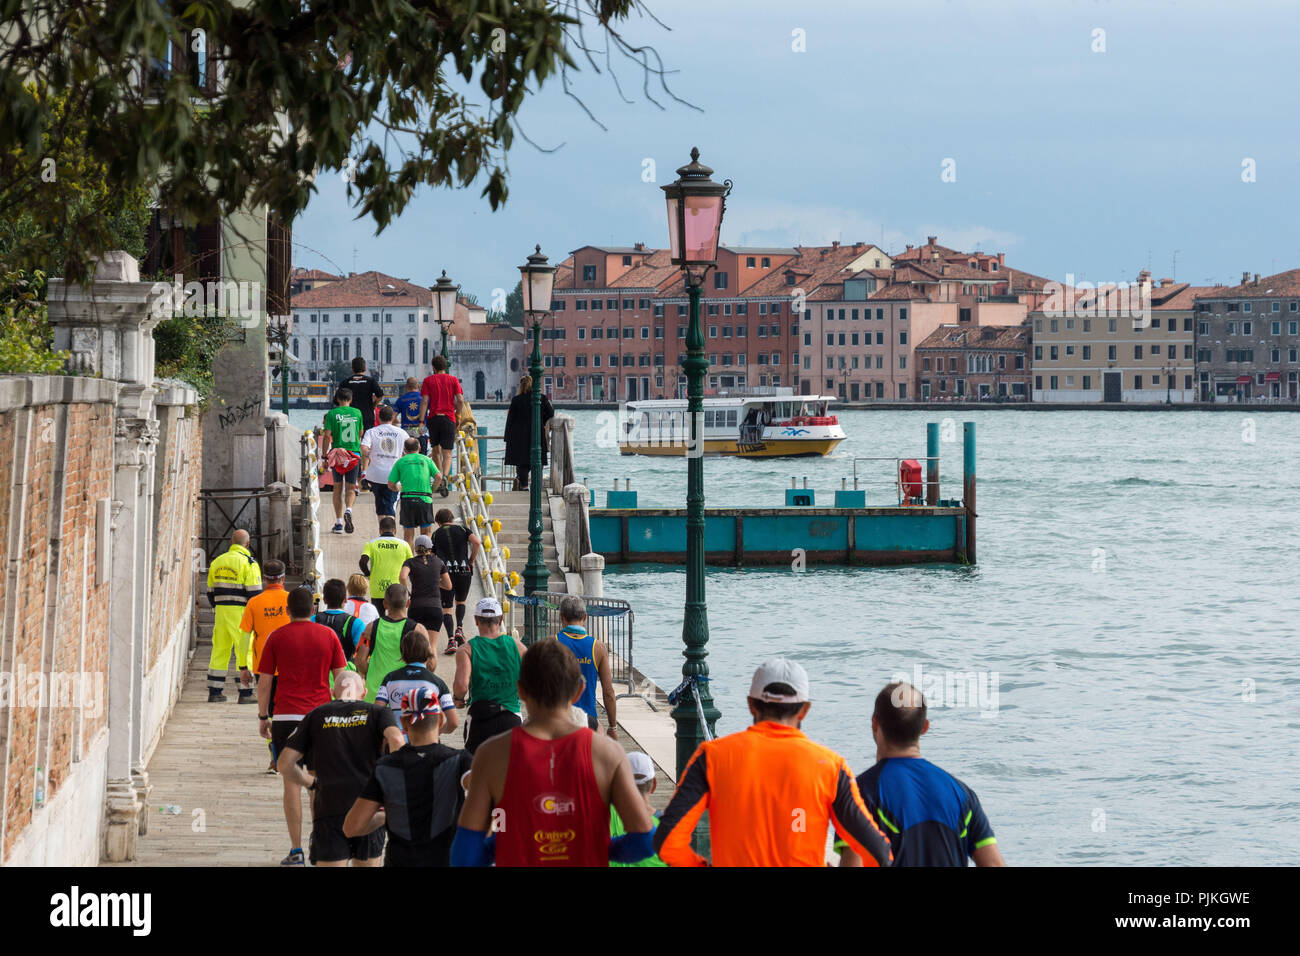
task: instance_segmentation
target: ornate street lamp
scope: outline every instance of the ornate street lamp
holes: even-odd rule
[[[662,187],[666,197],[672,263],[682,269],[689,298],[689,322],[686,341],[688,353],[681,363],[686,374],[689,421],[687,516],[687,582],[683,629],[684,683],[693,683],[699,695],[699,707],[691,693],[682,693],[671,714],[675,721],[677,779],[681,780],[687,763],[707,733],[712,736],[719,715],[708,687],[707,644],[709,636],[705,595],[705,538],[703,459],[703,381],[709,366],[700,316],[701,289],[707,272],[716,265],[720,228],[732,182],[714,183],[710,177],[713,170],[699,163],[699,148],[691,149],[691,163],[678,169],[678,180]]]
[[[458,288],[454,282],[446,276],[445,269],[434,285],[434,301],[436,312],[436,320],[441,329],[441,355],[447,360],[447,335],[454,322],[455,310]],[[451,362],[448,358],[448,369]]]
[[[288,381],[290,373],[289,343],[292,332],[292,320],[290,315],[273,315],[267,314],[267,333],[269,340],[278,347],[279,353],[278,374],[280,379],[282,412],[287,415],[289,410],[288,399]]]
[[[549,575],[545,563],[543,547],[542,486],[542,447],[541,382],[542,370],[541,333],[543,320],[550,310],[555,269],[536,245],[534,254],[529,255],[526,264],[520,267],[523,311],[532,328],[533,348],[530,360],[530,373],[532,380],[531,405],[529,551],[524,573],[525,593],[531,595],[547,591]],[[525,644],[530,646],[540,639],[540,609],[536,604],[526,605]]]

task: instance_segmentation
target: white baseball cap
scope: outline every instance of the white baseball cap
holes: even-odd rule
[[[631,767],[635,783],[640,784],[646,783],[655,778],[656,773],[653,761],[645,753],[633,751],[627,754],[628,760]]]
[[[501,604],[494,597],[485,597],[478,602],[475,609],[475,616],[485,618],[499,617],[503,616]]]
[[[763,701],[773,703],[801,703],[810,701],[809,681],[805,669],[797,663],[783,658],[775,658],[766,661],[755,671],[748,696]],[[794,689],[794,695],[766,693],[765,688],[774,683],[783,683]]]

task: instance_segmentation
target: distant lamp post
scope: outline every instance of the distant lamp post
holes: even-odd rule
[[[705,594],[705,539],[703,456],[703,381],[709,366],[700,316],[701,289],[707,272],[716,266],[721,224],[725,210],[725,199],[732,187],[730,179],[720,184],[710,180],[713,170],[699,163],[699,148],[691,149],[691,162],[677,170],[678,180],[662,187],[666,198],[672,264],[682,269],[689,298],[689,322],[686,341],[688,355],[681,361],[687,380],[689,430],[687,512],[687,576],[683,631],[683,678],[696,684],[701,706],[697,708],[692,694],[682,694],[671,714],[676,723],[676,768],[679,781],[697,747],[714,728],[719,715],[708,686],[707,646],[709,635]]]
[[[525,593],[531,595],[546,591],[549,577],[543,550],[542,481],[542,430],[541,397],[542,355],[540,343],[543,320],[550,310],[555,270],[537,245],[534,253],[528,256],[526,264],[520,267],[523,311],[532,328],[533,348],[530,361],[531,399],[529,544],[528,558],[524,572]],[[526,607],[525,644],[530,646],[540,638],[540,609],[533,604]]]
[[[434,285],[434,300],[436,312],[436,318],[441,330],[441,355],[447,360],[447,342],[448,332],[454,323],[455,311],[458,289],[455,283],[447,277],[445,269]],[[450,368],[450,360],[447,367]]]
[[[289,410],[288,398],[289,360],[289,341],[291,334],[291,317],[287,315],[273,315],[267,314],[267,335],[269,340],[275,343],[279,350],[279,358],[278,373],[280,378],[281,392],[281,411],[287,415]]]
[[[1171,406],[1172,402],[1171,398],[1173,378],[1176,372],[1176,368],[1171,365],[1164,368],[1164,372],[1166,377],[1167,389],[1166,404]]]

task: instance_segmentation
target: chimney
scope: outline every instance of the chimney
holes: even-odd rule
[[[937,236],[928,236],[927,241],[928,245],[932,247],[936,245],[937,241]]]
[[[1005,266],[1005,253],[998,253],[997,258],[1000,267]]]
[[[1174,283],[1172,278],[1160,278],[1160,287],[1162,288],[1170,286]]]
[[[907,244],[905,248],[905,251],[910,251],[914,248],[912,244]]]
[[[838,248],[840,244],[838,240],[836,240],[831,242],[832,248]]]
[[[855,250],[864,246],[866,244],[862,241],[854,241],[853,247]]]
[[[1139,272],[1138,279],[1140,284],[1144,284],[1150,281],[1151,275],[1150,270],[1144,269]]]
[[[1255,275],[1254,273],[1254,284],[1258,284],[1260,279],[1260,275],[1256,273]]]
[[[1245,285],[1249,282],[1250,278],[1250,272],[1243,272],[1242,274],[1241,285]]]
[[[645,244],[642,242],[638,242],[634,244],[634,248],[638,251],[641,252],[645,251]]]

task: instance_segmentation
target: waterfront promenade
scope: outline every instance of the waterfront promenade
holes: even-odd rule
[[[148,834],[140,838],[137,859],[124,865],[165,866],[276,866],[289,848],[282,807],[281,778],[264,773],[269,759],[266,742],[257,735],[256,707],[236,705],[233,690],[227,686],[228,704],[207,704],[205,678],[210,645],[203,641],[189,662],[184,688],[147,770],[152,789],[148,804]],[[659,767],[659,784],[652,801],[657,809],[665,806],[673,791],[673,725],[663,703],[656,714],[640,699],[619,700],[620,739],[626,749],[646,750]],[[322,549],[326,576],[343,578],[356,569],[363,544],[379,533],[370,495],[361,494],[354,509],[355,531],[352,535],[322,534]],[[453,658],[439,653],[436,672],[450,685],[454,672]],[[458,748],[464,745],[460,730],[441,739],[444,744]],[[468,602],[471,610],[481,593],[477,574]],[[329,528],[332,512],[327,502],[322,504],[322,527]],[[304,842],[310,830],[310,809],[304,810]],[[160,807],[179,806],[179,813],[159,812]],[[466,620],[466,635],[473,635],[472,616]]]

